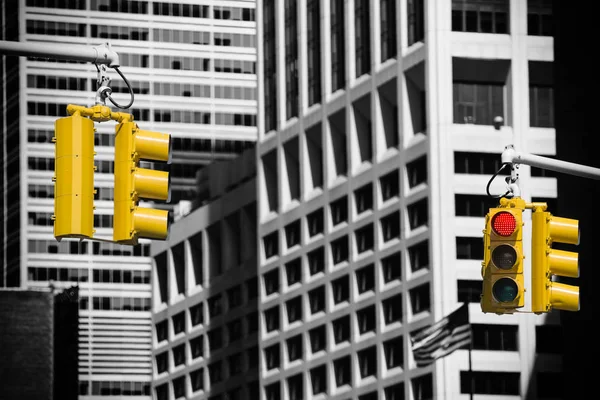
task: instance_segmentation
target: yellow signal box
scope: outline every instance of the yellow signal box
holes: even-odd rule
[[[554,216],[549,212],[545,211],[546,205],[542,202],[543,206],[534,208],[532,215],[532,311],[537,314],[550,312],[552,308],[570,311],[578,311],[580,307],[579,300],[579,287],[553,281],[553,275],[579,278],[578,253],[560,250],[551,248],[553,243],[579,244],[579,231],[578,220],[571,219]]]
[[[516,309],[524,306],[524,292],[523,263],[524,257],[522,239],[522,214],[525,207],[524,199],[518,198],[511,199],[501,198],[499,207],[490,209],[485,218],[484,243],[484,259],[482,266],[483,287],[481,301],[482,312],[491,312],[499,314],[514,313]]]
[[[94,124],[92,120],[82,116],[77,112],[70,116],[55,121],[55,135],[53,139],[55,146],[55,175],[52,179],[55,183],[54,192],[54,236],[59,241],[64,238],[76,238],[83,239],[92,237],[94,233],[93,225],[94,219],[94,173],[96,169],[94,165]]]
[[[168,172],[163,171],[140,168],[140,160],[146,160],[170,162],[171,152],[171,140],[169,134],[140,130],[136,123],[128,121],[117,124],[116,129],[115,152],[115,163],[113,241],[123,244],[137,245],[139,238],[146,238],[163,240],[167,238],[169,229],[169,220],[168,211],[158,209],[139,207],[139,199],[149,199],[170,201],[170,181]]]

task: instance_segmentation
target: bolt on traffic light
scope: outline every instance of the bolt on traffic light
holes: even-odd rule
[[[579,278],[578,253],[551,248],[553,243],[579,244],[579,231],[578,220],[553,216],[550,212],[545,211],[546,205],[539,207],[535,207],[532,214],[532,311],[537,314],[549,312],[553,308],[570,311],[578,311],[580,307],[579,300],[579,287],[553,281],[553,275]]]
[[[169,200],[170,194],[169,172],[140,168],[140,160],[162,161],[170,163],[171,149],[170,134],[140,130],[135,122],[127,121],[117,124],[116,128],[115,151],[115,165],[113,239],[117,243],[136,245],[139,238],[146,238],[163,240],[167,238],[169,229],[168,211],[158,209],[139,207],[139,199]]]
[[[93,228],[94,216],[94,196],[96,192],[94,188],[94,173],[96,169],[94,165],[94,122],[77,112],[68,117],[61,118],[55,121],[55,135],[53,139],[55,146],[55,174],[52,180],[55,182],[54,193],[54,214],[52,218],[54,222],[54,236],[59,241],[64,238],[90,239],[95,232]]]
[[[482,312],[491,312],[499,314],[514,313],[516,309],[524,306],[524,293],[523,262],[524,258],[522,240],[522,214],[525,207],[524,199],[517,198],[511,199],[501,198],[499,207],[490,209],[485,218],[484,243],[484,259],[482,266],[483,287],[481,301]]]

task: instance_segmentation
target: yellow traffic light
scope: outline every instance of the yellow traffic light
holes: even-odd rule
[[[481,301],[482,312],[491,312],[499,314],[514,313],[516,309],[524,306],[524,293],[523,262],[524,258],[522,240],[522,214],[525,207],[524,199],[518,198],[511,199],[501,198],[499,207],[490,209],[485,219],[484,242],[484,259],[482,266],[483,287]]]
[[[55,135],[53,139],[55,143],[55,175],[52,179],[55,183],[54,194],[54,236],[59,241],[63,238],[92,238],[94,231],[93,227],[94,215],[94,169],[94,122],[77,112],[71,116],[55,120]]]
[[[571,277],[579,277],[578,254],[574,252],[552,249],[553,242],[579,245],[579,231],[578,220],[553,216],[550,212],[545,211],[546,205],[542,202],[543,206],[535,207],[532,214],[532,311],[537,314],[549,312],[553,308],[570,311],[578,311],[580,307],[579,302],[579,287],[552,281],[552,275]]]
[[[146,238],[163,240],[167,238],[169,227],[168,211],[156,209],[139,207],[139,199],[169,200],[170,194],[169,172],[140,168],[140,160],[148,160],[170,162],[171,148],[170,134],[140,130],[135,122],[125,121],[116,125],[115,153],[115,165],[113,239],[117,243],[137,245],[139,238]]]

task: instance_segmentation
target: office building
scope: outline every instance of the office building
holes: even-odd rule
[[[172,225],[169,240],[152,244],[153,270],[153,304],[152,308],[153,336],[153,392],[156,400],[185,399],[219,399],[254,400],[258,398],[258,379],[259,335],[256,236],[256,169],[254,149],[249,149],[235,160],[216,162],[204,168],[199,175],[198,186],[199,196],[194,203],[193,211]]]
[[[150,241],[144,241],[136,248],[99,241],[56,241],[53,236],[53,215],[54,120],[66,116],[67,103],[91,107],[95,103],[98,73],[96,66],[89,63],[57,61],[35,57],[2,57],[3,90],[2,161],[3,214],[0,286],[29,287],[45,286],[53,279],[59,287],[79,281],[81,291],[79,383],[81,399],[117,396],[149,399],[151,382],[151,328]],[[132,113],[141,129],[172,134],[173,163],[170,167],[173,204],[195,198],[196,171],[213,160],[231,159],[256,141],[256,88],[255,5],[254,1],[154,1],[77,0],[68,2],[49,0],[20,0],[2,3],[2,40],[92,46],[108,42],[119,55],[122,73],[132,86],[135,97],[132,108],[120,109],[105,101],[113,110]],[[94,225],[98,239],[112,239],[112,221],[114,120],[95,124],[96,205]],[[127,85],[115,71],[108,68],[113,99],[121,106],[130,101]]]
[[[498,200],[486,195],[486,185],[501,166],[500,154],[508,143],[523,151],[548,156],[556,155],[553,100],[553,50],[551,1],[474,1],[259,0],[257,5],[259,104],[257,158],[260,313],[260,399],[446,399],[485,395],[518,398],[552,398],[552,383],[561,378],[561,359],[554,342],[561,332],[557,314],[483,315],[480,307],[483,216]],[[462,302],[469,302],[474,350],[462,349],[425,368],[417,368],[411,352],[411,335],[452,312]],[[523,166],[519,168],[522,196],[528,201],[547,201],[551,210],[556,206],[556,177],[544,170]],[[502,173],[490,186],[491,195],[505,194],[506,186]],[[530,214],[525,213],[524,244],[531,237]],[[494,128],[495,116],[503,117],[503,125]]]

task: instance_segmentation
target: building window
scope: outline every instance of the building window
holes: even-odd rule
[[[298,48],[297,25],[297,4],[296,0],[284,0],[285,22],[285,63],[286,85],[286,120],[298,116],[298,73],[297,68]]]
[[[268,259],[279,254],[279,248],[278,231],[275,231],[270,234],[266,235],[263,239],[265,259]]]
[[[370,332],[375,332],[376,326],[376,312],[375,305],[372,305],[357,311],[356,315],[357,319],[359,332],[361,335]]]
[[[330,0],[331,46],[331,64],[332,79],[331,77],[332,92],[345,87],[345,64],[345,35],[346,35],[344,19],[344,0]]]
[[[455,81],[453,84],[454,102],[454,123],[461,124],[493,125],[493,121],[496,116],[504,116],[504,85],[497,83],[465,82],[459,82]]]
[[[336,386],[339,387],[345,385],[351,385],[351,360],[350,356],[346,356],[336,360],[335,359],[333,363],[335,380],[336,382]]]
[[[307,255],[309,270],[311,276],[321,272],[324,272],[325,268],[325,254],[324,249],[325,248],[321,247],[312,251]]]
[[[288,354],[288,358],[289,362],[293,362],[293,361],[301,359],[303,354],[303,350],[302,333],[291,338],[286,341],[287,345]]]
[[[501,164],[501,155],[492,153],[481,153],[459,152],[454,152],[454,163],[455,173],[460,174],[475,174],[492,175],[499,171]],[[506,175],[510,173],[508,168],[504,168],[500,173],[500,175]]]
[[[356,210],[356,214],[359,215],[364,212],[368,210],[372,210],[373,206],[372,184],[370,183],[354,191]]]
[[[518,396],[520,393],[520,373],[516,372],[475,371],[460,371],[460,378],[461,393],[485,394],[494,395],[513,395]]]
[[[384,202],[394,197],[399,196],[399,170],[395,170],[389,173],[388,173],[380,178],[380,184],[382,200]],[[383,0],[385,1],[389,1],[394,2],[390,0]]]
[[[412,246],[408,249],[409,255],[410,266],[413,273],[420,270],[429,268],[429,244],[428,239]]]
[[[424,25],[425,27],[424,10],[424,0],[407,0],[407,10],[408,14],[407,18],[408,22],[408,45],[411,46],[411,45],[424,40],[425,36]]]
[[[157,342],[159,343],[163,341],[168,339],[168,320],[164,320],[156,324],[156,334]]]
[[[198,325],[203,323],[203,305],[204,304],[200,303],[191,307],[190,308],[191,325],[194,326]]]
[[[321,286],[308,292],[308,296],[311,315],[319,312],[325,311],[325,286]]]
[[[212,385],[216,384],[222,381],[222,365],[221,361],[217,361],[208,365],[209,380],[211,384]]]
[[[265,354],[265,361],[266,369],[269,370],[279,368],[280,364],[280,347],[278,343],[269,347],[264,350]]]
[[[431,374],[427,374],[416,378],[412,379],[411,383],[413,395],[413,398],[420,400],[433,399],[433,380]]]
[[[330,204],[331,216],[333,226],[336,226],[341,223],[347,222],[348,218],[348,212],[347,197],[343,197],[337,200],[336,200]]]
[[[209,344],[209,348],[211,352],[213,352],[219,349],[223,346],[223,335],[222,328],[218,327],[208,331],[207,335]]]
[[[385,388],[384,389],[385,400],[403,400],[405,399],[404,392],[404,382],[399,382],[399,383],[389,386]]]
[[[301,296],[298,296],[286,302],[286,306],[288,321],[289,324],[291,324],[302,319],[302,300]]]
[[[237,285],[227,290],[228,304],[228,309],[230,310],[239,306],[242,305],[243,300],[242,297],[242,289],[241,285]]]
[[[172,317],[174,335],[176,335],[179,333],[184,332],[185,328],[185,312],[181,312]]]
[[[277,83],[278,79],[276,66],[277,56],[276,23],[275,0],[264,0],[263,5],[263,44],[264,76],[265,80],[264,85],[265,89],[264,98],[265,132],[268,132],[277,128],[278,113],[277,112]]]
[[[528,21],[527,25],[528,29],[528,35],[539,36],[553,36],[554,32],[553,9],[552,4],[552,0],[528,0],[527,3]]]
[[[300,244],[301,236],[301,224],[300,220],[296,220],[285,227],[285,232],[287,248],[290,248],[296,245]]]
[[[281,396],[280,383],[281,382],[277,381],[265,387],[265,394],[266,400],[281,400]]]
[[[391,282],[395,280],[401,281],[402,260],[400,251],[385,257],[381,259],[381,264],[383,280],[386,284]]]
[[[391,324],[395,322],[402,322],[402,305],[403,303],[401,294],[398,294],[382,301],[382,305],[384,321],[386,325]]]
[[[374,346],[357,352],[360,375],[362,379],[366,378],[370,376],[377,377],[377,356],[376,347]]]
[[[242,322],[240,318],[237,319],[227,324],[228,330],[228,340],[229,344],[238,340],[242,338],[243,332],[242,326]]]
[[[472,237],[456,237],[456,243],[457,259],[462,259],[483,260],[483,242],[481,237],[474,238]]]
[[[381,224],[382,238],[385,243],[395,238],[400,239],[400,211],[395,211],[390,214],[385,216],[381,218],[380,222]]]
[[[424,155],[408,163],[406,167],[407,169],[407,175],[409,186],[409,188],[413,188],[419,184],[427,182],[427,160],[425,155]]]
[[[324,232],[324,226],[323,209],[319,209],[307,215],[307,221],[309,236],[312,237],[316,235]]]
[[[403,358],[404,354],[403,349],[403,344],[402,337],[398,337],[384,342],[383,344],[385,359],[386,366],[388,370],[398,367],[403,367]]]
[[[246,316],[247,328],[247,335],[250,335],[258,331],[259,321],[258,313],[259,312],[255,311],[250,313]]]
[[[349,295],[349,276],[345,275],[331,282],[332,288],[333,298],[334,304],[338,304],[342,302],[349,301],[350,296]]]
[[[173,353],[173,358],[174,366],[177,366],[185,363],[185,343],[178,346],[174,347],[172,351]]]
[[[331,251],[334,265],[341,263],[341,262],[348,261],[349,256],[348,237],[344,236],[331,242]]]
[[[309,331],[309,337],[311,348],[313,354],[319,351],[326,350],[326,343],[327,345],[326,336],[326,328],[324,324],[320,326],[315,328]]]
[[[308,106],[321,102],[321,64],[320,31],[320,0],[307,0],[307,48],[308,80]]]
[[[497,206],[498,200],[494,198],[484,195],[460,194],[455,194],[455,216],[480,217],[484,217],[487,213],[489,208],[493,208]]]
[[[356,280],[358,293],[360,294],[364,293],[368,291],[375,291],[375,273],[374,266],[375,265],[371,264],[367,266],[357,270],[356,273]]]
[[[355,42],[356,64],[356,77],[370,73],[370,23],[369,1],[365,0],[355,0]]]
[[[431,299],[429,287],[428,283],[421,285],[414,288],[409,291],[409,296],[411,304],[412,309],[412,313],[415,314],[422,312],[428,311],[430,310],[431,302],[430,304]]]
[[[476,1],[464,0],[452,0],[452,31],[471,32],[505,34],[508,33],[509,0],[480,0]]]
[[[471,324],[472,334],[473,349],[480,350],[507,351],[518,351],[518,325],[497,325]]]
[[[194,392],[205,389],[204,388],[204,369],[202,368],[198,368],[200,369],[195,370],[190,373],[190,378],[192,390]]]
[[[338,344],[350,340],[351,332],[350,319],[350,315],[345,316],[337,319],[332,322],[335,343]]]
[[[157,400],[169,400],[169,384],[168,382],[156,387],[156,396]]]
[[[199,336],[194,338],[190,340],[190,344],[191,352],[192,359],[197,359],[195,358],[203,357],[204,348],[203,337],[202,335]]]
[[[288,286],[291,286],[296,283],[301,282],[302,271],[301,264],[301,260],[302,259],[298,258],[289,262],[285,266]]]
[[[457,299],[459,303],[479,303],[481,299],[482,289],[483,280],[457,280]]]
[[[289,395],[289,400],[304,400],[303,393],[304,393],[303,388],[303,374],[299,374],[294,376],[287,379],[288,383]]]
[[[156,356],[156,369],[158,374],[159,374],[168,370],[168,366],[169,360],[168,355],[169,355],[168,351],[166,351]]]
[[[267,333],[279,329],[279,306],[274,306],[264,312],[265,320],[266,331]]]
[[[279,270],[280,269],[276,268],[264,274],[263,277],[266,297],[273,293],[279,293]]]
[[[254,299],[258,298],[258,277],[254,277],[249,279],[245,281],[246,293],[246,300],[249,302]]]
[[[381,28],[381,63],[396,56],[397,52],[396,35],[396,0],[381,0],[380,10]]]
[[[359,229],[355,232],[356,242],[357,251],[359,254],[373,249],[374,245],[373,224],[369,224]]]
[[[531,85],[529,89],[530,115],[530,127],[537,127],[550,128],[554,127],[554,92],[553,87],[543,86],[535,86]]]
[[[562,398],[560,395],[560,390],[557,394],[557,388],[556,386],[557,382],[562,382],[563,378],[563,372],[543,372],[541,371],[536,373],[537,381],[536,388],[537,386],[537,394],[538,398],[558,399]]]
[[[222,299],[221,294],[218,294],[208,299],[207,304],[208,302],[209,314],[210,318],[214,318],[222,313]]]
[[[310,377],[312,389],[312,395],[327,394],[327,367],[325,363],[323,365],[310,369]]]
[[[409,224],[411,229],[416,229],[421,226],[427,226],[429,221],[428,204],[428,198],[424,198],[420,200],[407,206],[407,210],[409,219]]]
[[[186,388],[185,376],[180,377],[173,380],[173,384],[174,398],[177,399],[183,397],[185,397]]]

